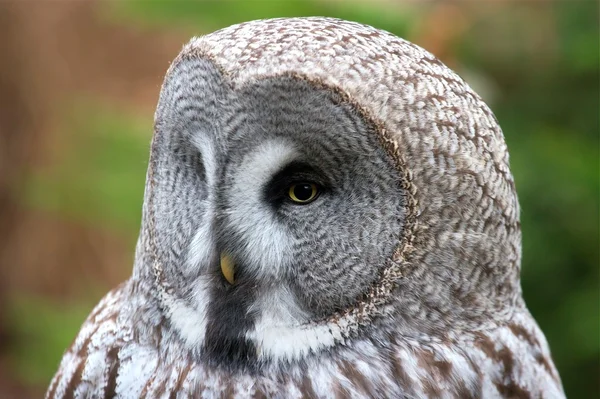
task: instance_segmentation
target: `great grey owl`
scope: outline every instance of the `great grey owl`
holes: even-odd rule
[[[426,51],[389,33],[356,23],[326,18],[296,18],[255,21],[233,26],[193,40],[184,47],[167,72],[156,110],[140,234],[131,278],[106,295],[89,316],[71,347],[67,350],[46,397],[160,397],[395,398],[565,397],[545,339],[523,302],[520,285],[521,240],[518,203],[502,132],[488,106],[454,73]]]

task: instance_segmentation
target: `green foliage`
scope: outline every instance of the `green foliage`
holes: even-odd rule
[[[67,123],[62,137],[68,144],[60,158],[60,162],[50,170],[26,178],[22,193],[24,202],[34,207],[58,213],[67,217],[97,225],[108,227],[115,227],[135,232],[139,227],[146,169],[153,121],[138,122],[130,116],[95,103],[80,101],[77,105],[69,109]]]
[[[545,333],[568,396],[585,398],[600,396],[598,384],[600,349],[599,328],[600,300],[598,292],[599,270],[599,206],[598,195],[600,191],[599,166],[599,103],[598,2],[555,2],[544,8],[530,4],[524,7],[486,15],[465,37],[459,52],[462,63],[486,72],[499,88],[499,97],[492,107],[503,128],[511,156],[511,168],[515,177],[522,209],[521,218],[523,237],[522,285],[527,305]],[[545,15],[546,23],[530,18],[521,20],[529,23],[513,24],[527,12]],[[498,38],[513,37],[509,41]]]
[[[395,7],[387,12],[364,1],[349,1],[345,2],[310,0],[256,0],[252,1],[226,0],[210,0],[200,1],[178,0],[156,0],[154,1],[135,1],[115,3],[113,11],[118,18],[133,20],[142,24],[161,25],[170,28],[183,26],[193,33],[198,34],[209,32],[234,24],[251,20],[284,17],[325,16],[357,21],[376,26],[381,29],[388,30],[402,36],[416,19],[405,10],[402,12]]]
[[[5,319],[6,325],[11,326],[11,335],[20,338],[11,343],[8,354],[14,368],[13,372],[25,383],[36,386],[46,386],[52,377],[65,350],[69,347],[81,325],[93,307],[93,303],[78,303],[67,305],[49,302],[46,298],[26,297],[18,297],[12,299]]]

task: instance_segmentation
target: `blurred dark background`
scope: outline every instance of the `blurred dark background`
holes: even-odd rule
[[[154,108],[164,73],[182,46],[190,37],[246,20],[284,16],[326,15],[358,21],[393,32],[426,48],[459,73],[491,105],[505,133],[522,208],[523,244],[522,286],[528,306],[546,334],[569,398],[600,398],[599,277],[599,10],[597,1],[514,1],[458,2],[336,1],[332,0],[243,2],[213,1],[2,1],[0,6],[0,397],[41,397],[61,357],[93,305],[111,287],[129,276],[137,237]]]

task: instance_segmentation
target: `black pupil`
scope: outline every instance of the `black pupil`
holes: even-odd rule
[[[297,199],[301,201],[306,201],[310,199],[311,199],[313,193],[313,189],[311,184],[303,183],[301,184],[296,184],[293,191]]]

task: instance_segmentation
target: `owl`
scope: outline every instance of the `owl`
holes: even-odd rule
[[[503,135],[493,113],[459,76],[426,51],[387,32],[363,25],[331,18],[292,18],[246,22],[191,40],[172,63],[164,80],[157,107],[146,182],[141,229],[131,278],[107,294],[90,314],[62,361],[45,397],[191,398],[301,398],[561,398],[565,396],[544,336],[525,306],[520,287],[521,239],[518,202]]]

